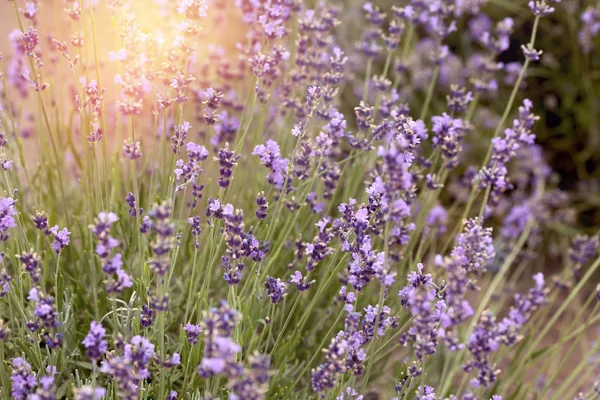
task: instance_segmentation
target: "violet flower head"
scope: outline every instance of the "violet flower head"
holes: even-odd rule
[[[549,3],[558,3],[562,0],[530,0],[528,5],[533,14],[537,17],[543,17],[547,16],[551,14],[555,11],[555,8],[550,6]]]
[[[544,52],[541,50],[537,50],[530,45],[532,44],[528,44],[526,45],[522,45],[521,48],[525,57],[530,61],[539,61],[541,56]]]
[[[510,239],[517,239],[525,229],[528,222],[533,219],[533,214],[528,203],[524,204],[520,204],[513,207],[505,218],[503,226],[501,231],[502,237]]]
[[[150,212],[152,219],[151,229],[155,235],[153,240],[150,244],[153,256],[148,263],[152,271],[159,276],[164,276],[171,265],[171,252],[175,247],[175,239],[176,227],[171,218],[173,208],[170,199],[160,204],[154,204]]]
[[[309,118],[316,109],[317,109],[319,101],[322,95],[322,91],[321,87],[315,86],[311,86],[307,88],[306,105]]]
[[[213,158],[219,162],[220,168],[219,172],[220,174],[219,182],[219,186],[224,189],[228,188],[233,175],[233,167],[237,165],[237,161],[241,156],[235,154],[235,152],[229,149],[229,143],[225,143],[225,147],[218,150],[218,157]]]
[[[151,326],[154,320],[155,315],[153,310],[151,306],[147,304],[143,304],[140,313],[140,324],[142,328],[147,328]]]
[[[359,105],[354,109],[356,117],[356,123],[359,129],[366,130],[370,128],[372,123],[374,107],[368,105],[361,101]]]
[[[147,368],[149,363],[155,355],[154,346],[146,339],[140,336],[134,336],[129,343],[124,344],[122,338],[119,339],[121,344],[117,347],[123,354],[114,354],[109,358],[102,362],[100,370],[101,372],[110,376],[114,382],[118,397],[128,400],[134,400],[138,398],[141,381],[150,377],[150,373]]]
[[[46,213],[42,212],[37,212],[35,216],[31,216],[31,219],[37,229],[43,232],[46,236],[50,234],[48,222],[48,217]]]
[[[581,47],[584,53],[588,54],[592,52],[594,45],[594,40],[600,31],[600,6],[590,6],[580,15],[581,28],[578,34],[578,39]]]
[[[124,358],[131,364],[138,375],[143,379],[149,378],[150,374],[147,368],[148,364],[153,358],[155,354],[154,345],[147,339],[139,335],[132,338],[129,344],[126,344],[124,348]]]
[[[174,128],[175,134],[171,136],[171,140],[173,144],[172,148],[174,154],[179,154],[181,149],[186,141],[187,134],[191,128],[191,125],[185,120],[182,124],[178,125]]]
[[[522,106],[519,107],[519,118],[514,120],[511,128],[505,129],[503,138],[499,136],[492,139],[493,147],[490,163],[480,171],[481,185],[485,187],[491,186],[491,197],[492,203],[497,202],[497,199],[501,193],[512,188],[512,184],[509,182],[508,175],[507,164],[512,158],[516,156],[518,148],[534,145],[535,135],[530,130],[539,118],[532,113],[533,104],[530,100],[525,99]]]
[[[177,400],[177,392],[175,390],[171,390],[167,396],[166,400]]]
[[[459,87],[458,85],[452,84],[450,94],[446,96],[448,110],[453,113],[464,113],[468,110],[468,106],[473,100],[473,96],[471,91],[467,91],[464,87]]]
[[[48,366],[46,369],[47,374],[39,378],[39,384],[37,389],[35,393],[29,396],[29,400],[56,400],[55,392],[56,392],[54,375],[57,375],[56,367]]]
[[[3,320],[1,318],[0,320],[0,342],[3,342],[7,340],[11,331],[5,324]]]
[[[300,271],[295,271],[291,276],[290,282],[295,284],[297,289],[301,292],[308,290],[312,285],[315,281],[315,280],[308,282],[307,281]]]
[[[492,228],[482,228],[482,219],[478,218],[466,220],[463,231],[458,239],[457,246],[451,251],[451,257],[457,260],[460,265],[467,271],[479,274],[489,261],[495,256],[495,252],[492,235]]]
[[[75,400],[101,400],[106,394],[106,389],[102,387],[83,386],[75,389]]]
[[[129,205],[129,209],[128,212],[131,217],[136,217],[139,215],[143,214],[144,210],[141,206],[138,210],[137,206],[137,202],[135,196],[132,192],[129,192],[125,199],[128,205]]]
[[[13,358],[11,375],[10,379],[12,384],[11,389],[11,396],[16,400],[27,400],[33,394],[34,390],[37,385],[37,381],[31,370],[31,365],[21,358]]]
[[[14,199],[9,197],[10,198],[0,198],[0,242],[6,241],[10,236],[8,230],[17,226],[16,221],[14,217],[17,213],[15,207],[16,203]]]
[[[338,397],[336,397],[336,400],[363,400],[364,396],[359,394],[356,390],[351,387],[347,387],[346,389],[342,391]]]
[[[21,263],[24,270],[28,272],[33,283],[38,283],[40,279],[40,271],[39,264],[41,260],[39,256],[32,249],[28,252],[24,252],[20,255],[16,256]]]
[[[444,113],[442,116],[436,116],[432,117],[433,126],[432,131],[434,134],[432,141],[434,148],[440,148],[441,154],[446,166],[449,168],[455,168],[458,164],[458,157],[462,149],[461,141],[467,130],[466,123],[461,119],[455,119]]]
[[[267,290],[267,293],[270,298],[272,303],[276,304],[280,302],[284,299],[288,292],[288,286],[285,282],[278,278],[274,278],[267,275],[266,280],[264,285]]]
[[[105,282],[108,293],[120,293],[125,289],[133,286],[131,279],[127,273],[122,269],[123,265],[122,254],[114,251],[119,245],[119,241],[110,235],[111,227],[118,221],[118,217],[115,213],[109,212],[100,212],[95,220],[95,224],[88,226],[96,238],[97,242],[95,250],[101,261],[103,272],[109,277]]]
[[[415,394],[415,400],[437,400],[437,396],[436,396],[434,388],[426,385],[424,386],[419,386],[417,391]]]
[[[264,191],[257,194],[256,201],[257,208],[256,212],[256,216],[258,220],[262,220],[266,218],[268,214],[267,213],[268,207],[268,203]]]
[[[59,231],[58,225],[56,225],[49,229],[52,234],[54,238],[51,248],[59,255],[63,249],[70,244],[70,235],[71,233],[66,227]]]
[[[263,145],[257,145],[254,149],[252,154],[259,156],[262,164],[270,170],[270,172],[267,176],[267,181],[277,189],[281,191],[288,169],[289,159],[281,157],[280,148],[276,141],[269,140]]]
[[[600,246],[600,240],[598,236],[590,237],[586,235],[578,235],[573,238],[569,250],[569,257],[573,262],[581,265],[585,265],[595,255],[597,251]]]
[[[438,340],[438,326],[446,308],[446,304],[437,298],[436,291],[430,274],[423,275],[423,264],[418,264],[418,268],[417,272],[411,272],[408,277],[409,285],[405,286],[399,293],[402,306],[408,309],[414,318],[411,326],[408,331],[401,335],[399,341],[402,345],[413,344],[417,359],[422,362],[425,356],[435,353]],[[413,372],[420,374],[417,369]]]
[[[35,49],[39,42],[39,37],[37,32],[35,28],[30,27],[28,31],[22,33],[22,39],[24,46],[25,54],[32,58],[36,57],[35,53]]]
[[[191,233],[194,238],[195,242],[195,247],[197,250],[200,246],[199,241],[199,237],[202,232],[201,224],[201,220],[200,216],[196,216],[188,218],[188,224],[190,225]]]
[[[260,400],[265,399],[268,390],[269,370],[271,360],[269,355],[256,352],[248,357],[248,366],[241,375],[234,380],[232,386],[233,393],[230,396],[230,400],[240,400],[244,399],[255,400]]]
[[[32,288],[29,293],[28,299],[33,301],[35,303],[34,314],[42,323],[44,327],[49,328],[57,328],[60,324],[58,317],[59,315],[54,304],[54,298],[49,295],[43,296],[39,296],[37,288]]]
[[[212,308],[207,312],[205,312],[202,324],[204,330],[205,340],[204,356],[197,368],[198,374],[204,378],[209,378],[215,375],[222,375],[229,378],[237,377],[241,374],[243,369],[236,361],[236,355],[241,351],[241,347],[232,339],[233,331],[240,317],[238,313],[230,308],[223,300],[219,308]]]
[[[142,155],[141,149],[141,145],[139,141],[134,141],[124,140],[122,150],[123,157],[130,160],[135,160],[141,157]]]
[[[11,285],[12,277],[7,273],[6,269],[2,269],[0,272],[0,298],[5,296],[9,291],[11,287]]]
[[[82,343],[86,349],[86,353],[89,358],[93,360],[99,360],[106,352],[108,348],[108,342],[104,338],[106,334],[106,330],[102,326],[101,324],[95,321],[91,321],[90,329],[87,335],[82,342]]]
[[[184,330],[187,334],[187,340],[190,345],[195,345],[198,343],[198,339],[200,335],[204,330],[200,325],[195,325],[188,323],[185,324]]]
[[[226,254],[221,258],[222,266],[225,270],[224,279],[229,285],[236,285],[242,280],[244,265],[243,259],[245,255],[243,246],[244,242],[245,234],[244,230],[245,226],[243,218],[243,212],[240,208],[234,211],[232,204],[228,204],[224,210],[223,214],[225,223],[224,236],[226,240]]]
[[[206,106],[204,113],[204,120],[207,125],[213,125],[217,123],[219,119],[219,116],[217,112],[220,105],[223,93],[219,91],[212,88],[208,88],[203,94],[204,100],[203,102]]]

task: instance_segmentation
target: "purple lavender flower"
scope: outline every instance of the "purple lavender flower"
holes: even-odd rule
[[[322,88],[317,86],[311,86],[307,88],[306,104],[308,117],[312,116],[312,114],[317,108],[320,99],[322,95]]]
[[[212,88],[208,88],[203,94],[204,100],[203,102],[206,106],[204,113],[204,119],[205,123],[209,125],[213,125],[217,123],[219,119],[219,116],[217,112],[220,105],[223,93],[219,91]]]
[[[171,258],[170,253],[175,247],[175,225],[171,220],[171,215],[173,211],[171,201],[165,201],[161,204],[154,204],[150,212],[152,219],[151,229],[155,236],[150,245],[153,255],[153,257],[147,262],[154,273],[163,277],[171,266]]]
[[[141,145],[139,141],[134,141],[124,140],[122,150],[123,157],[130,160],[135,160],[141,157],[142,155],[141,149]]]
[[[347,387],[344,391],[343,390],[337,398],[336,396],[336,400],[363,400],[364,396],[363,395],[359,395],[357,391],[351,387]]]
[[[7,340],[9,335],[11,331],[10,330],[5,324],[5,323],[1,318],[0,321],[0,341],[4,342],[5,341]]]
[[[521,48],[525,57],[530,61],[539,61],[540,57],[543,53],[543,51],[541,50],[537,50],[530,45],[532,44],[528,44],[526,45],[522,45]]]
[[[533,217],[532,211],[530,209],[530,205],[526,203],[514,206],[509,212],[504,220],[504,224],[501,232],[503,237],[510,239],[515,239],[519,237],[524,230],[527,224]]]
[[[48,230],[53,234],[54,240],[51,247],[57,254],[60,254],[63,249],[70,244],[70,236],[71,232],[67,228],[63,228],[60,232],[57,224]]]
[[[123,355],[115,354],[102,363],[100,371],[111,376],[115,383],[117,394],[120,398],[127,400],[133,400],[138,398],[139,394],[139,386],[142,380],[149,378],[150,374],[147,368],[149,363],[155,355],[154,350],[154,346],[146,339],[140,336],[134,336],[129,343],[120,345]]]
[[[553,2],[557,3],[562,0],[530,0],[528,5],[532,12],[536,17],[542,17],[547,16],[553,13],[555,9],[549,5],[549,2]]]
[[[108,342],[104,339],[106,332],[102,325],[95,321],[91,321],[90,329],[87,335],[82,342],[82,343],[86,349],[86,353],[89,358],[93,360],[97,360],[101,358],[106,352],[108,348]]]
[[[219,185],[221,188],[226,189],[229,185],[233,175],[233,167],[237,165],[237,160],[241,157],[238,155],[236,156],[234,151],[229,150],[229,144],[225,142],[225,147],[218,150],[218,157],[213,158],[219,162],[220,167],[219,174],[220,172]]]
[[[415,394],[415,400],[437,400],[437,396],[436,396],[434,388],[426,385],[424,386],[419,386],[417,391]]]
[[[187,339],[189,344],[191,345],[195,345],[198,343],[198,339],[199,335],[205,330],[199,325],[195,325],[188,323],[185,324],[184,330],[187,334]]]
[[[370,128],[372,124],[373,112],[374,108],[368,105],[361,101],[359,105],[354,109],[356,117],[356,123],[359,129],[366,130]]]
[[[29,396],[29,400],[56,400],[55,392],[56,392],[54,376],[57,374],[56,367],[48,366],[46,369],[47,375],[42,376],[39,380],[39,384],[38,388],[35,393]]]
[[[143,235],[144,234],[148,233],[151,227],[152,223],[149,216],[144,216],[140,225],[140,231]]]
[[[479,275],[486,265],[495,255],[492,236],[492,228],[482,228],[482,219],[476,218],[465,221],[464,231],[458,238],[457,246],[451,251],[451,257],[457,260],[462,267],[469,272],[474,272]]]
[[[266,218],[267,216],[268,204],[264,191],[257,194],[256,201],[257,206],[256,215],[257,219],[262,220]]]
[[[468,349],[472,356],[472,360],[468,361],[462,368],[467,372],[478,370],[478,377],[471,379],[471,386],[475,388],[482,386],[487,387],[495,382],[499,371],[494,364],[490,364],[490,358],[499,348],[501,344],[512,347],[518,340],[518,330],[531,318],[532,314],[544,304],[548,289],[544,288],[545,283],[543,274],[539,273],[533,276],[536,285],[525,295],[515,294],[515,302],[508,314],[501,322],[497,323],[493,314],[489,311],[484,311],[473,332],[468,342]]]
[[[267,276],[265,283],[265,288],[267,289],[267,293],[270,298],[272,303],[276,304],[282,301],[287,294],[288,290],[287,284],[280,279]]]
[[[188,163],[181,159],[177,160],[176,167],[173,172],[176,176],[176,191],[182,191],[187,185],[192,184],[192,190],[193,198],[192,209],[201,195],[203,185],[198,185],[197,181],[200,175],[203,171],[201,167],[201,162],[205,160],[208,156],[208,150],[204,147],[196,144],[192,142],[188,142],[186,146],[186,151],[188,158]]]
[[[12,277],[7,273],[6,269],[2,269],[2,271],[0,271],[0,298],[5,296],[9,291],[11,287],[11,285]]]
[[[230,211],[224,212],[225,228],[224,232],[227,246],[226,253],[227,255],[222,257],[222,265],[225,270],[224,278],[227,283],[231,285],[237,284],[241,281],[244,264],[241,260],[243,256],[242,246],[244,234],[244,227],[243,214],[242,210]]]
[[[493,204],[495,198],[505,191],[512,188],[508,178],[507,164],[510,159],[516,156],[516,151],[522,146],[529,146],[534,143],[535,135],[530,131],[538,117],[531,113],[533,105],[530,100],[525,99],[522,106],[519,107],[519,118],[514,120],[512,128],[509,128],[504,131],[504,137],[495,137],[492,141],[494,147],[489,165],[480,171],[481,183],[483,187],[491,186],[491,199]]]
[[[124,357],[133,367],[138,376],[143,379],[149,378],[150,374],[147,368],[148,363],[152,360],[155,354],[154,351],[154,346],[150,341],[139,335],[132,338],[129,344],[125,345],[124,350]]]
[[[423,275],[423,264],[418,264],[418,268],[417,272],[411,272],[408,277],[409,285],[405,286],[399,293],[403,307],[408,308],[414,318],[410,329],[401,335],[399,340],[401,344],[406,345],[413,342],[417,359],[422,362],[425,356],[433,354],[436,350],[438,338],[438,326],[446,309],[446,305],[444,301],[440,300],[434,302],[437,298],[437,293],[430,274]]]
[[[236,361],[236,355],[241,351],[241,347],[231,338],[234,329],[239,318],[239,314],[222,301],[220,308],[212,308],[207,312],[205,312],[202,323],[205,339],[204,356],[197,368],[198,374],[204,378],[209,378],[215,375],[221,375],[231,378],[241,375],[243,369]]]
[[[290,281],[290,282],[295,284],[297,289],[302,292],[308,290],[312,285],[315,281],[315,280],[309,281],[311,282],[306,282],[306,279],[305,279],[300,271],[295,271],[292,275]]]
[[[231,386],[233,392],[230,396],[231,400],[240,400],[244,399],[255,400],[262,400],[266,398],[268,386],[269,376],[270,359],[269,355],[255,353],[248,358],[248,366],[240,376],[236,378]]]
[[[451,88],[450,94],[446,96],[448,110],[453,113],[465,113],[467,110],[469,104],[473,101],[473,97],[472,92],[468,91],[463,87],[453,84]]]
[[[195,244],[195,248],[198,249],[200,245],[199,246],[199,242],[198,238],[202,232],[200,216],[196,216],[188,218],[188,223],[190,226],[191,231],[193,238],[194,236]]]
[[[8,241],[9,235],[8,230],[17,226],[14,217],[17,213],[15,207],[16,201],[12,198],[0,198],[0,242]]]
[[[151,307],[151,306],[147,304],[143,304],[140,313],[140,324],[142,328],[147,328],[151,326],[154,320],[154,311]]]
[[[143,208],[137,208],[137,204],[135,196],[132,192],[129,192],[125,199],[128,205],[129,205],[129,209],[128,212],[130,216],[135,217],[139,215],[143,214]]]
[[[46,328],[55,328],[61,325],[58,319],[58,313],[54,304],[54,298],[49,295],[44,296],[40,296],[37,288],[32,288],[29,292],[28,300],[32,300],[35,304],[34,314],[42,323]]]
[[[171,390],[167,396],[167,400],[177,400],[177,392],[175,390]]]
[[[11,389],[11,396],[16,400],[25,400],[29,399],[37,385],[37,381],[31,370],[31,365],[21,358],[13,358],[12,362],[11,381],[12,384]]]
[[[445,166],[449,168],[455,168],[458,163],[458,157],[462,149],[461,141],[468,128],[463,120],[459,119],[454,119],[445,113],[441,116],[436,116],[432,117],[433,126],[432,130],[434,134],[432,141],[434,148],[440,148],[442,158],[445,162]]]
[[[308,257],[306,269],[310,272],[313,271],[318,263],[325,259],[325,257],[333,251],[333,249],[327,246],[333,237],[331,229],[326,227],[329,223],[329,218],[325,218],[314,224],[318,227],[318,232],[311,243],[306,243],[306,253]]]
[[[117,239],[113,238],[110,234],[112,227],[118,220],[118,216],[111,212],[100,212],[95,220],[95,224],[90,225],[89,228],[97,239],[95,251],[100,258],[102,266],[103,272],[109,276],[105,282],[108,293],[120,293],[125,289],[134,286],[129,276],[123,269],[122,254],[113,252],[114,249],[118,247],[119,243]]]
[[[106,389],[102,387],[83,386],[83,387],[75,389],[75,400],[101,400],[106,394]]]
[[[179,125],[174,128],[175,134],[171,136],[171,140],[173,143],[173,153],[178,154],[180,153],[180,151],[184,144],[187,136],[188,131],[192,128],[188,121],[184,121],[183,123]]]
[[[577,264],[584,265],[596,254],[597,250],[600,245],[600,241],[598,236],[590,237],[586,235],[578,235],[573,238],[569,250],[569,256],[572,261]]]
[[[281,157],[279,145],[274,140],[269,140],[263,145],[258,145],[254,148],[253,155],[258,155],[260,158],[263,165],[269,169],[271,173],[267,175],[267,181],[277,189],[281,190],[285,180],[286,175],[288,171],[288,166],[289,160]]]
[[[325,352],[326,356],[325,362],[312,370],[312,377],[311,381],[313,390],[317,392],[322,392],[333,387],[340,373],[348,372],[357,376],[362,374],[364,370],[363,363],[366,359],[365,345],[371,341],[375,336],[382,337],[388,328],[396,326],[395,318],[389,316],[391,310],[386,306],[380,308],[367,305],[363,319],[361,313],[349,310],[345,322],[344,329],[338,332],[337,336],[333,338],[328,348]],[[375,324],[379,316],[379,325]]]
[[[50,233],[49,229],[48,228],[48,218],[45,212],[37,212],[35,216],[31,216],[31,218],[34,224],[38,230],[42,231],[45,235],[49,235]]]

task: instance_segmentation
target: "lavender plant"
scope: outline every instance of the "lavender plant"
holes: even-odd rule
[[[579,232],[569,194],[558,189],[543,147],[536,143],[539,99],[523,97],[524,85],[532,93],[531,69],[544,70],[539,59],[553,48],[536,48],[545,21],[564,14],[578,25],[578,54],[594,53],[600,28],[600,10],[593,3],[576,13],[568,1],[405,0],[395,4],[327,1],[117,0],[4,1],[3,25],[16,27],[5,40],[11,48],[0,62],[0,247],[0,397],[8,399],[355,399],[594,399],[600,394],[598,325],[598,232]],[[525,30],[529,39],[519,45],[518,62],[500,61]]]

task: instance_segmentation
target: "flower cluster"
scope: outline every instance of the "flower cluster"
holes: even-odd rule
[[[110,233],[112,227],[118,220],[117,215],[111,212],[100,212],[94,224],[89,227],[97,240],[95,251],[101,261],[103,271],[108,276],[105,282],[108,293],[120,293],[127,288],[132,287],[133,283],[129,275],[123,269],[123,258],[122,254],[114,251],[119,244],[118,240],[112,237]]]

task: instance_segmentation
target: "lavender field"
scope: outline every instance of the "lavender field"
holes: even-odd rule
[[[600,167],[600,3],[593,0],[407,0],[366,2],[353,0],[3,0],[0,11],[0,399],[35,400],[317,399],[338,400],[588,400],[600,398]]]

